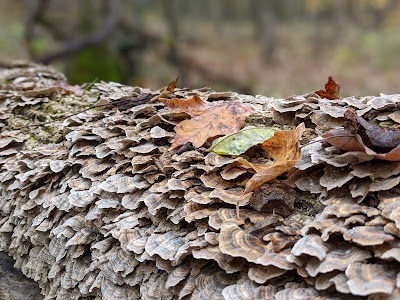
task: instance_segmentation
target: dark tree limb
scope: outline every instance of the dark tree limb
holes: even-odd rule
[[[103,26],[96,31],[90,35],[80,39],[70,42],[64,46],[64,48],[43,55],[33,59],[37,62],[45,64],[49,64],[50,62],[70,56],[86,48],[97,44],[103,41],[112,34],[117,26],[121,16],[121,0],[106,0],[107,6],[109,14]]]
[[[118,25],[121,30],[126,34],[132,36],[137,36],[141,39],[143,39],[150,42],[158,42],[162,41],[162,36],[154,32],[149,31],[142,28],[138,28],[138,27],[131,24],[125,20],[121,18]]]
[[[47,9],[50,1],[48,0],[39,0],[37,5],[29,16],[26,23],[25,27],[24,40],[26,47],[29,53],[30,57],[34,57],[35,55],[32,48],[32,42],[34,38],[34,30],[36,26],[36,24],[40,23],[43,18],[43,16]]]
[[[45,64],[48,64],[56,60],[63,59],[76,53],[86,48],[102,42],[118,29],[127,36],[140,40],[140,45],[136,44],[124,48],[124,55],[129,58],[129,53],[139,50],[142,51],[151,44],[162,44],[166,41],[162,35],[134,25],[123,19],[121,15],[121,0],[104,0],[107,5],[109,13],[102,27],[87,36],[68,43],[63,48],[45,54],[36,58],[32,50],[31,55],[34,61]],[[239,92],[251,94],[251,87],[247,84],[231,77],[230,74],[218,72],[196,60],[193,56],[182,51],[178,51],[176,44],[175,47],[160,47],[163,56],[166,60],[171,59],[171,53],[174,57],[173,62],[176,67],[178,67],[181,77],[187,78],[191,74],[201,74],[201,76],[218,82],[236,87]],[[35,26],[40,25],[44,26],[53,35],[58,33],[53,31],[52,24],[44,17],[50,0],[39,0],[39,3],[27,22],[27,27],[25,35],[25,40],[27,44],[27,48],[31,50],[32,41],[34,37],[34,30]],[[171,35],[178,34],[176,20],[169,26]],[[166,8],[166,17],[174,19],[170,11]]]
[[[251,94],[251,87],[246,83],[236,80],[229,74],[217,72],[197,60],[192,56],[183,51],[179,51],[175,53],[179,62],[180,72],[185,73],[180,75],[180,77],[186,77],[186,74],[192,73],[201,74],[202,77],[228,85],[237,87],[236,88],[240,93]],[[139,28],[125,21],[121,20],[119,26],[124,33],[133,37],[137,37],[144,43],[162,44],[164,40],[163,36],[154,32],[149,31],[143,28]],[[170,49],[166,49],[158,48],[162,51],[164,51],[163,56],[168,58]]]
[[[235,79],[228,73],[221,73],[217,72],[211,68],[209,68],[204,64],[189,56],[190,55],[179,54],[179,59],[186,73],[190,73],[195,72],[202,75],[202,77],[206,78],[209,80],[232,86],[234,86],[237,91],[244,94],[251,94],[252,90],[250,86],[245,83]]]

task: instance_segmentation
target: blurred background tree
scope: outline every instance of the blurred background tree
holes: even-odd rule
[[[400,62],[397,56],[400,49],[400,0],[369,0],[359,1],[337,0],[201,0],[68,0],[2,0],[0,4],[0,58],[5,59],[29,59],[54,66],[66,73],[71,83],[91,82],[95,80],[117,81],[127,84],[158,88],[180,75],[180,86],[196,87],[209,86],[218,90],[230,89],[241,92],[279,97],[306,92],[322,88],[328,76],[332,75],[342,86],[343,95],[361,95],[399,92]]]

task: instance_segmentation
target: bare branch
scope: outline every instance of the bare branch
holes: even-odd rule
[[[125,34],[133,36],[137,36],[143,39],[147,40],[151,42],[162,42],[163,38],[162,36],[156,33],[143,28],[140,28],[136,26],[129,24],[126,20],[122,19],[121,18],[118,25],[119,27]]]
[[[34,55],[32,47],[32,41],[34,37],[34,30],[36,26],[43,18],[43,16],[48,7],[49,4],[49,0],[39,0],[37,5],[28,18],[25,26],[24,41],[27,49],[29,53],[30,57],[34,57]]]
[[[59,50],[45,54],[42,56],[35,59],[35,61],[45,64],[47,64],[55,60],[67,57],[78,52],[87,47],[95,45],[101,42],[111,35],[116,27],[119,21],[121,14],[121,4],[120,0],[107,0],[107,5],[109,12],[109,14],[104,24],[101,28],[90,35],[81,39],[76,40],[69,43],[65,45],[65,47]]]

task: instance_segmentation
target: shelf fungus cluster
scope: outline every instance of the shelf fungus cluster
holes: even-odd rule
[[[275,122],[284,126],[305,121],[308,132],[308,145],[304,147],[302,160],[296,165],[297,170],[286,181],[267,183],[252,193],[243,194],[246,183],[253,174],[252,170],[238,163],[238,157],[221,156],[208,151],[206,147],[195,148],[188,145],[169,150],[175,136],[174,126],[187,115],[180,113],[173,113],[158,101],[149,101],[161,92],[113,83],[97,83],[88,91],[89,96],[118,107],[91,110],[71,116],[62,123],[65,141],[27,148],[28,136],[19,131],[4,131],[0,143],[0,250],[7,250],[24,274],[38,282],[46,299],[311,299],[361,299],[366,296],[376,299],[397,299],[400,295],[400,192],[398,186],[400,175],[400,163],[377,160],[364,153],[344,152],[331,146],[326,148],[316,133],[324,126],[340,126],[346,106],[354,107],[368,119],[389,123],[398,121],[399,96],[372,97],[359,100],[351,98],[328,102],[311,95],[279,100],[228,93],[216,93],[206,89],[174,91],[174,96],[185,98],[195,94],[209,101],[231,101],[235,99],[252,105],[259,113],[251,121]],[[16,89],[20,82],[15,79],[1,86],[0,96]],[[291,187],[284,185],[298,174]],[[63,96],[58,88],[51,97]],[[310,213],[310,206],[321,208]],[[5,73],[23,66],[14,66]]]

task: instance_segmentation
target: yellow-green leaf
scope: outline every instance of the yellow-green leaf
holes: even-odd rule
[[[233,134],[216,139],[211,146],[210,150],[217,154],[222,155],[239,155],[245,152],[250,148],[267,140],[274,136],[277,131],[278,130],[274,128],[249,126]]]

